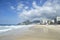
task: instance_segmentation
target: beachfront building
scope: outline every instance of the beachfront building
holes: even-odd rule
[[[53,20],[48,20],[48,24],[54,24],[56,22]]]
[[[54,20],[48,19],[42,19],[41,22],[41,24],[46,24],[44,25],[49,24],[47,25],[51,24],[54,24],[56,22]]]
[[[40,21],[40,24],[46,24],[44,25],[48,24],[48,19],[44,18],[43,17]]]
[[[56,23],[59,24],[60,24],[60,17],[56,17]]]
[[[47,24],[47,20],[44,19],[44,21],[43,19],[41,24]]]

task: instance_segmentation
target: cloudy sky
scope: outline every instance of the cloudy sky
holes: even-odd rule
[[[28,20],[40,19],[45,18],[52,19],[56,16],[60,16],[60,0],[0,0],[0,24],[16,24],[23,21]]]

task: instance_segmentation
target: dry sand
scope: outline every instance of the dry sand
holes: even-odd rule
[[[27,28],[27,30],[22,28],[21,30],[20,30],[19,28],[18,31],[14,30],[13,32],[12,30],[12,33],[4,36],[0,36],[0,40],[60,40],[60,25],[34,25],[34,26]],[[22,31],[23,32],[21,32],[19,31]],[[27,31],[24,31],[25,30]]]

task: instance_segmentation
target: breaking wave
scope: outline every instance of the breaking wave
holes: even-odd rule
[[[16,26],[12,25],[10,26],[0,26],[0,33],[6,32],[9,31],[14,30],[25,27],[31,27],[33,25],[14,25]]]

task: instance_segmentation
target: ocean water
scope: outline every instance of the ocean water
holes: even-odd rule
[[[17,30],[17,29],[25,27],[26,28],[27,27],[31,27],[33,25],[0,25],[0,33],[4,33],[12,30]]]

